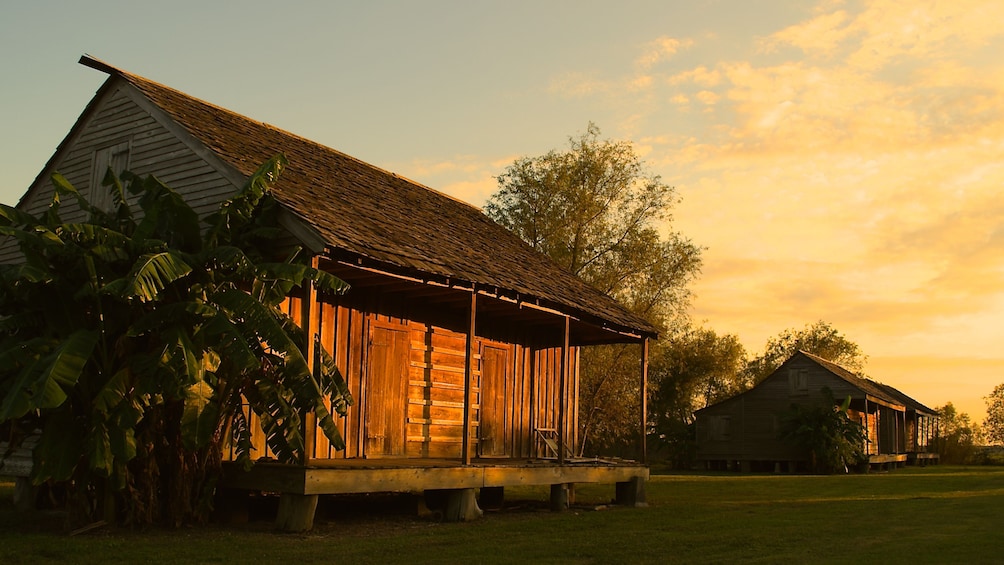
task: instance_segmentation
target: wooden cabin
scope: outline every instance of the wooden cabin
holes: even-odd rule
[[[202,215],[212,212],[266,160],[281,151],[290,162],[273,191],[282,208],[280,224],[312,254],[314,264],[349,282],[352,290],[342,297],[319,297],[309,289],[289,299],[289,312],[332,353],[350,388],[355,402],[339,425],[348,447],[333,451],[322,432],[307,429],[313,447],[299,466],[272,463],[262,437],[255,444],[263,460],[248,473],[229,468],[224,483],[235,488],[283,493],[309,508],[315,495],[354,492],[489,489],[495,499],[506,485],[551,484],[556,505],[561,505],[569,483],[618,482],[618,499],[639,502],[649,472],[642,463],[576,459],[579,347],[613,343],[639,343],[639,374],[644,408],[647,342],[657,334],[652,326],[558,266],[468,204],[324,146],[85,56],[80,63],[110,75],[17,206],[37,214],[51,199],[50,173],[58,171],[86,195],[94,190],[107,167],[154,175],[184,196]],[[0,249],[0,261],[16,260],[11,246]],[[645,416],[643,407],[638,430],[641,441]]]
[[[779,417],[794,404],[808,405],[823,400],[823,387],[829,388],[837,402],[850,397],[849,415],[864,426],[867,438],[863,447],[871,466],[897,466],[910,462],[925,464],[938,461],[930,440],[937,434],[938,413],[893,388],[860,376],[836,364],[801,350],[753,388],[736,396],[700,410],[696,414],[697,440],[697,459],[705,468],[750,471],[794,471],[807,468],[808,456],[779,437]]]

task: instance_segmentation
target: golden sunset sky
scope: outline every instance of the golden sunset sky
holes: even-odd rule
[[[308,2],[163,2],[42,2],[5,5],[0,25],[0,111],[3,202],[13,204],[40,170],[105,76],[75,64],[84,52],[219,105],[294,132],[478,205],[496,189],[494,176],[516,158],[560,148],[594,121],[608,138],[632,141],[650,169],[679,191],[673,227],[707,249],[692,311],[695,320],[721,334],[737,334],[752,355],[783,330],[826,319],[869,355],[865,372],[934,408],[949,401],[978,421],[984,417],[983,398],[1004,375],[1004,1],[706,1]]]

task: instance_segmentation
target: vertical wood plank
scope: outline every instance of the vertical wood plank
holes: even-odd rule
[[[358,326],[358,332],[352,332],[358,335],[357,342],[358,353],[355,357],[356,368],[359,376],[359,396],[356,405],[358,409],[356,414],[357,426],[357,456],[362,457],[367,457],[365,448],[366,438],[365,422],[366,414],[365,408],[367,391],[365,369],[367,365],[370,339],[369,316],[361,311],[352,310],[355,320],[354,327]]]
[[[471,299],[469,315],[469,325],[466,342],[464,381],[464,405],[462,451],[462,461],[464,465],[471,465],[470,437],[471,433],[471,405],[473,369],[474,358],[476,315],[477,293],[475,288],[471,294]]]
[[[537,366],[536,362],[537,354],[537,350],[531,346],[527,346],[524,352],[524,363],[530,367],[524,369],[527,374],[529,381],[529,389],[528,430],[529,435],[528,456],[533,457],[537,455],[536,450],[537,438],[536,440],[537,416]]]
[[[319,315],[318,324],[318,331],[320,338],[319,346],[329,352],[333,358],[336,347],[334,340],[334,310],[332,304],[317,299],[318,305],[316,311]],[[334,456],[334,450],[324,433],[316,434],[314,458],[329,459]],[[344,430],[343,419],[338,417],[332,409],[330,397],[324,401],[335,422],[340,434],[344,439]],[[320,351],[314,354],[319,355]]]
[[[572,452],[581,455],[579,452],[580,447],[579,440],[579,412],[580,374],[581,348],[575,346],[573,356],[574,363],[573,380],[573,389],[571,394],[572,412],[572,417],[571,427],[573,436],[572,447]]]

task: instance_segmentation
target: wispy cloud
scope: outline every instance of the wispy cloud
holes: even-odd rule
[[[670,59],[680,51],[690,48],[694,43],[692,39],[683,39],[672,37],[664,36],[656,39],[648,43],[642,53],[635,61],[635,66],[644,71],[648,71],[660,63]]]
[[[459,155],[447,160],[430,161],[417,159],[405,162],[391,164],[388,168],[411,179],[419,179],[425,184],[461,200],[473,203],[483,203],[498,189],[496,175],[516,159],[517,155],[489,158],[472,155]]]

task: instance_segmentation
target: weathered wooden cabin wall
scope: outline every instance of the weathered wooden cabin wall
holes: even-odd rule
[[[336,451],[321,431],[316,432],[311,459],[329,459],[394,457],[417,458],[462,458],[466,334],[427,322],[371,312],[337,299],[322,302],[317,310],[322,345],[331,353],[355,401],[337,425],[347,447]],[[472,373],[471,420],[472,455],[476,457],[534,457],[550,455],[534,430],[559,427],[561,348],[541,348],[478,337],[475,341],[474,367]],[[565,399],[565,444],[574,450],[576,445],[578,362],[577,348],[572,348]],[[270,456],[257,420],[251,415],[255,457]],[[285,305],[287,313],[299,323],[301,315],[301,298],[291,297]]]
[[[911,418],[906,419],[906,441],[905,448],[907,452],[915,452],[919,451],[918,446],[918,423],[915,416]]]
[[[870,455],[878,453],[879,414],[873,405],[870,412],[856,411],[857,420],[864,428],[866,440],[865,449],[866,454]]]
[[[764,461],[804,459],[804,455],[778,438],[779,416],[794,404],[805,405],[823,401],[823,387],[830,389],[835,399],[860,397],[862,392],[806,358],[796,357],[787,362],[754,388],[732,399],[701,411],[697,417],[698,450],[697,457],[701,460],[760,460]],[[877,453],[882,427],[876,410],[877,406],[869,406],[868,431],[873,453]],[[723,425],[729,429],[723,435]]]

